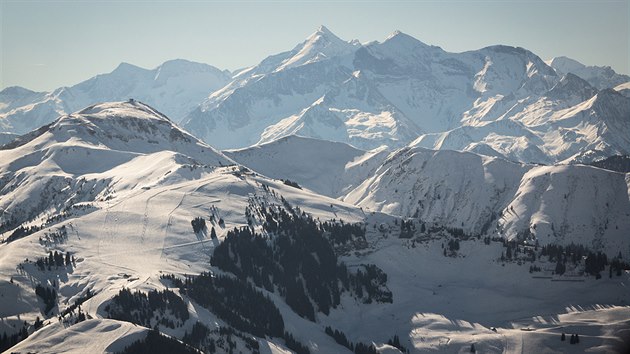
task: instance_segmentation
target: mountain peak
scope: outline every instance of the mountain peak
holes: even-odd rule
[[[401,35],[405,35],[402,31],[398,30],[396,30],[392,32],[386,39],[387,40],[394,37]]]
[[[231,164],[230,160],[214,149],[180,128],[167,117],[150,106],[134,99],[128,101],[108,102],[95,104],[77,112],[61,117],[51,125],[50,131],[58,142],[65,141],[73,142],[79,140],[95,146],[103,147],[120,152],[126,152],[146,154],[164,151],[171,151],[185,155],[203,164],[216,165]]]
[[[36,92],[20,86],[9,86],[0,91],[0,95],[3,96],[8,96],[27,95],[38,93]]]
[[[226,73],[215,67],[207,64],[191,61],[184,59],[172,59],[174,60],[169,60],[163,63],[155,69],[160,77],[166,75],[167,77],[180,75],[184,73],[214,73],[215,75],[222,76],[229,75],[230,72]]]
[[[428,47],[428,45],[422,42],[414,37],[403,32],[399,30],[396,30],[390,34],[383,42],[383,44],[387,44],[391,45],[393,44],[397,45],[410,46],[419,46]]]
[[[122,62],[110,73],[112,74],[116,74],[124,76],[132,75],[136,75],[143,72],[148,72],[148,70],[132,64],[124,62]]]
[[[322,25],[320,25],[317,30],[316,33],[318,33],[330,35],[334,35],[326,26]]]
[[[115,70],[126,70],[143,69],[137,66],[126,62],[125,62],[121,62],[117,67]]]
[[[589,83],[578,76],[571,73],[568,73],[563,76],[559,82],[549,91],[548,96],[552,98],[568,100],[571,97],[578,97],[583,101],[592,97],[597,93],[597,89],[593,88]]]
[[[94,117],[95,118],[119,118],[123,117],[127,118],[150,119],[154,119],[170,121],[170,119],[150,106],[143,103],[132,98],[127,101],[113,102],[106,102],[93,105],[76,112],[77,115]]]
[[[348,42],[341,39],[332,33],[329,29],[322,25],[318,29],[303,42],[296,47],[290,54],[291,56],[284,60],[280,66],[275,70],[277,71],[329,58],[347,54],[356,49],[360,45],[357,41]]]
[[[569,73],[581,69],[585,67],[585,65],[573,59],[569,58],[565,56],[558,56],[560,57],[555,57],[547,61],[546,60],[546,64],[552,67],[556,71],[562,74]]]
[[[337,36],[324,25],[320,25],[316,31],[307,38],[305,43],[312,43],[321,41],[330,42],[345,42]]]

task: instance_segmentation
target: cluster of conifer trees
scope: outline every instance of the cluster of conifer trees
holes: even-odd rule
[[[570,338],[570,344],[579,344],[580,341],[579,336],[578,334],[572,334]],[[565,333],[562,333],[561,336],[561,341],[565,341],[566,340],[566,336]]]
[[[51,232],[46,232],[43,237],[39,236],[39,243],[44,246],[48,247],[54,244],[64,243],[67,239],[67,229],[65,225],[62,225],[57,231]]]
[[[205,219],[201,217],[195,217],[191,222],[192,227],[194,232],[197,233],[201,232],[202,230],[206,229],[206,226]]]
[[[289,332],[285,332],[284,335],[285,342],[287,347],[292,350],[296,352],[296,354],[310,354],[310,350],[304,345],[293,337]]]
[[[175,339],[162,335],[156,330],[150,330],[146,337],[133,343],[117,354],[170,354],[174,353],[183,354],[198,354],[199,352],[195,349]]]
[[[277,290],[291,308],[302,317],[314,321],[316,312],[327,313],[339,304],[341,292],[350,291],[367,303],[374,301],[392,302],[391,292],[384,287],[388,277],[376,266],[365,266],[365,272],[350,273],[344,263],[339,263],[331,243],[323,234],[334,234],[334,239],[341,240],[350,238],[353,232],[362,231],[360,226],[333,227],[330,223],[323,226],[304,213],[292,208],[285,202],[284,208],[277,208],[261,206],[259,212],[264,218],[263,227],[269,237],[253,233],[251,229],[246,227],[228,231],[226,238],[214,251],[211,264],[227,272],[233,273],[240,279],[252,279],[255,285],[272,292]]]
[[[36,295],[40,297],[43,301],[45,306],[44,314],[48,314],[57,304],[57,294],[55,289],[50,287],[37,284],[35,291]]]
[[[333,221],[329,222],[328,221],[321,223],[320,228],[326,238],[335,245],[345,244],[356,239],[365,240],[365,229],[364,225],[360,223],[352,224],[345,223],[342,221],[337,222]]]
[[[41,271],[50,270],[54,267],[57,269],[66,267],[71,266],[76,262],[74,258],[69,251],[65,254],[55,251],[50,251],[47,257],[41,257],[37,259],[35,263]]]
[[[222,352],[233,353],[238,349],[234,338],[239,337],[245,344],[245,348],[249,350],[252,354],[256,354],[260,353],[260,345],[256,339],[248,335],[244,335],[238,332],[231,327],[219,327],[219,329],[214,331],[211,330],[201,322],[196,322],[193,326],[190,333],[186,332],[182,339],[183,342],[201,350],[205,353],[213,353]],[[211,335],[214,334],[218,339],[216,339]]]
[[[376,349],[373,344],[366,344],[359,342],[355,344],[348,340],[346,336],[342,331],[338,330],[333,330],[329,325],[325,329],[325,333],[331,337],[339,344],[351,350],[356,354],[375,354],[377,353]]]
[[[282,181],[284,184],[295,188],[302,189],[297,182],[292,181],[288,179],[282,179]]]
[[[601,272],[605,270],[606,266],[609,266],[609,275],[611,278],[614,274],[621,275],[624,269],[630,269],[630,265],[623,261],[621,253],[617,256],[609,260],[608,256],[602,252],[595,252],[580,244],[576,244],[572,243],[568,245],[549,244],[539,247],[537,243],[533,246],[525,245],[521,245],[515,241],[502,241],[506,250],[501,257],[501,261],[518,260],[522,260],[534,262],[539,254],[540,257],[546,257],[548,262],[555,262],[554,273],[560,275],[565,273],[569,262],[576,266],[583,261],[584,267],[584,273],[595,276],[597,279],[601,278]],[[529,270],[530,273],[542,271],[540,267],[532,265]],[[488,240],[487,245],[491,239],[487,237],[484,241]],[[520,252],[526,256],[519,256]]]
[[[8,243],[24,237],[32,234],[42,229],[40,228],[42,227],[35,225],[31,226],[23,227],[25,226],[20,226],[13,231],[5,240],[6,243]]]
[[[607,255],[601,252],[594,252],[582,245],[571,244],[566,246],[551,244],[542,247],[541,254],[543,256],[547,256],[549,261],[556,261],[556,274],[563,274],[566,269],[566,264],[569,260],[574,264],[576,264],[584,258],[584,269],[585,273],[596,276],[597,278],[601,277],[600,271],[601,273],[609,263]],[[621,254],[616,258],[621,259]],[[621,268],[621,264],[618,260],[619,267]]]
[[[24,322],[23,326],[15,333],[8,335],[5,331],[0,338],[0,352],[3,352],[25,339],[29,336],[28,329],[29,325],[25,322]]]
[[[245,332],[261,337],[267,335],[275,337],[282,337],[284,330],[284,322],[280,313],[274,303],[246,281],[226,276],[203,273],[198,276],[188,277],[183,281],[173,281],[180,286],[180,291],[188,296],[202,306],[207,308],[236,329]]]
[[[167,289],[161,291],[153,290],[147,293],[140,291],[131,292],[129,289],[122,288],[117,295],[112,298],[111,303],[106,306],[105,310],[108,314],[110,318],[126,321],[148,327],[152,327],[151,320],[155,318],[156,322],[170,328],[180,327],[189,317],[186,303],[175,293]],[[170,310],[171,314],[180,321],[177,323],[168,317],[167,310]]]
[[[394,335],[393,338],[389,339],[387,343],[387,344],[397,348],[398,349],[403,353],[409,353],[408,349],[401,344],[398,335]]]

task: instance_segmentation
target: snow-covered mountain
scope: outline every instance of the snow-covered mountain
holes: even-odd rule
[[[127,63],[122,63],[111,73],[99,75],[73,86],[59,88],[51,92],[35,92],[19,87],[10,87],[0,91],[0,129],[5,132],[23,134],[50,122],[60,115],[71,113],[96,102],[127,100],[131,98],[147,102],[174,119],[179,120],[195,108],[207,96],[231,80],[231,74],[208,65],[179,59],[168,61],[151,70],[144,69]]]
[[[375,170],[389,153],[384,147],[370,151],[364,151],[343,143],[333,142],[293,135],[268,143],[238,150],[225,150],[224,153],[235,161],[269,177],[294,181],[311,190],[330,197],[338,198],[345,195],[352,188],[356,186],[357,181],[363,181],[372,175]]]
[[[604,250],[609,254],[630,251],[630,240],[627,235],[630,225],[630,199],[628,195],[630,175],[583,165],[538,166],[515,163],[498,158],[464,152],[427,150],[420,148],[408,148],[392,153],[376,171],[373,175],[347,194],[342,200],[370,210],[380,211],[395,215],[418,218],[425,221],[460,229],[467,233],[499,235],[504,238],[534,241],[540,244],[588,244],[590,248]]]
[[[587,244],[594,249],[606,250],[610,254],[618,250],[630,250],[630,240],[625,232],[630,229],[630,199],[628,195],[630,175],[582,165],[566,165],[544,166],[512,162],[502,158],[449,150],[430,150],[418,147],[406,147],[391,153],[382,149],[366,152],[341,143],[334,143],[301,137],[287,137],[274,142],[239,150],[224,151],[228,156],[260,173],[280,179],[288,179],[316,192],[362,207],[366,211],[377,211],[405,218],[414,218],[448,227],[461,229],[468,234],[516,239],[533,236],[541,244]]]
[[[391,153],[381,149],[366,152],[344,144],[292,136],[248,149],[219,152],[188,134],[155,109],[137,101],[99,103],[66,115],[3,146],[0,151],[0,278],[0,333],[0,345],[10,352],[120,353],[137,340],[171,352],[195,351],[181,342],[207,352],[280,353],[332,353],[469,352],[473,345],[479,352],[568,351],[575,348],[560,340],[561,333],[579,333],[583,350],[607,352],[623,349],[623,332],[628,327],[628,271],[611,263],[630,260],[627,237],[621,235],[628,226],[628,175],[586,166],[532,166],[471,153],[407,148]],[[550,248],[533,248],[534,236],[542,246],[581,243],[584,259],[560,255]],[[610,276],[595,279],[602,270],[596,251],[606,251],[611,261]],[[489,227],[479,224],[494,210],[502,211]],[[471,233],[485,229],[484,240]],[[520,238],[524,225],[532,231]],[[341,196],[337,200],[314,192]],[[171,338],[157,336],[152,327]],[[520,241],[507,244],[502,237]],[[291,180],[287,183],[264,175]]]
[[[176,126],[165,116],[145,104],[135,101],[98,104],[69,115],[63,116],[51,123],[16,139],[0,148],[0,185],[2,193],[2,209],[6,213],[3,220],[5,228],[64,211],[73,204],[81,202],[91,202],[105,198],[117,189],[129,191],[156,183],[161,178],[177,178],[178,171],[172,169],[172,163],[216,166],[234,164],[231,160]],[[128,176],[137,176],[136,184],[130,184]]]
[[[408,35],[397,31],[383,41],[360,44],[355,41],[345,42],[323,27],[291,51],[268,57],[259,64],[238,73],[230,84],[214,93],[183,121],[185,127],[206,141],[220,148],[239,148],[268,142],[293,134],[346,143],[367,150],[385,145],[392,149],[402,147],[413,141],[416,145],[434,149],[454,149],[504,157],[515,161],[545,163],[580,161],[627,153],[630,149],[625,128],[618,131],[610,125],[611,121],[628,121],[628,104],[623,98],[614,98],[609,89],[616,87],[623,95],[623,83],[629,81],[627,76],[617,74],[609,68],[588,67],[566,58],[557,58],[546,63],[533,53],[521,48],[494,46],[462,53],[448,53],[438,47],[427,45]]]
[[[443,133],[425,134],[417,139],[410,145],[436,149],[471,151],[492,156],[501,156],[514,161],[542,163],[571,162],[586,162],[618,154],[625,154],[629,147],[630,121],[630,98],[624,96],[612,89],[605,89],[586,100],[571,106],[551,96],[540,99],[531,104],[512,107],[512,112],[518,120],[502,119],[475,126],[463,126]],[[581,79],[568,74],[549,92],[561,96],[566,90],[558,86]],[[590,91],[587,86],[586,92]]]
[[[591,85],[599,90],[608,88],[612,88],[618,85],[630,82],[630,76],[617,73],[608,66],[601,67],[597,66],[587,66],[573,59],[562,56],[553,58],[546,62],[560,75],[565,75],[569,73],[574,74],[587,81]]]
[[[366,151],[385,145],[391,150],[411,144],[432,149],[453,149],[503,157],[514,161],[540,163],[586,162],[616,154],[628,154],[627,129],[617,130],[612,121],[628,121],[628,100],[609,97],[611,88],[628,99],[627,87],[630,77],[616,73],[609,67],[586,66],[564,56],[545,61],[526,49],[499,45],[461,53],[450,53],[397,31],[384,40],[366,43],[342,40],[322,25],[304,41],[288,51],[269,56],[258,64],[232,74],[207,65],[180,60],[169,61],[150,71],[124,63],[111,73],[97,76],[77,85],[43,94],[17,87],[7,88],[0,93],[0,131],[23,134],[51,121],[56,117],[97,102],[135,98],[150,104],[174,119],[207,143],[222,149],[239,149],[293,135],[347,143]]]

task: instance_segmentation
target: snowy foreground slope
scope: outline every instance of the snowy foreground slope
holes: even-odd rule
[[[250,151],[228,151],[229,157],[194,138],[151,107],[138,102],[101,103],[61,118],[0,149],[0,204],[3,242],[0,246],[0,331],[10,336],[24,327],[29,336],[6,352],[119,352],[136,341],[150,337],[149,327],[205,350],[270,353],[352,353],[340,339],[326,333],[326,326],[336,330],[363,352],[397,353],[401,351],[446,353],[469,352],[473,344],[478,352],[612,352],[624,350],[630,315],[629,273],[622,266],[595,270],[588,260],[600,257],[583,250],[585,259],[551,259],[543,235],[533,234],[541,240],[540,247],[500,241],[507,233],[491,228],[485,234],[463,233],[438,219],[397,215],[397,207],[379,208],[363,197],[364,208],[305,189],[307,183],[332,194],[347,191],[345,184],[327,187],[306,174],[302,188],[257,173],[261,165],[249,168],[235,163],[234,159],[268,155],[266,163],[277,166],[278,176],[291,172],[280,163],[287,149],[310,148],[301,159],[328,156],[331,173],[346,181],[380,179],[384,184],[408,160],[407,168],[444,168],[447,160],[479,166],[481,177],[468,176],[480,204],[489,201],[490,179],[528,200],[528,193],[544,192],[536,213],[531,202],[514,205],[514,212],[538,222],[537,232],[544,230],[545,217],[560,220],[560,216],[546,212],[544,204],[563,189],[555,181],[573,180],[559,167],[532,167],[466,153],[406,149],[391,155],[377,150],[368,153],[346,146],[335,146],[327,152],[322,142],[293,136]],[[569,166],[588,170],[584,176],[610,183],[623,179],[627,205],[628,177],[582,166]],[[253,326],[265,320],[268,311],[280,313],[286,335]],[[123,289],[150,294],[147,303],[116,312],[131,302]],[[197,287],[193,275],[214,285],[224,294],[200,298],[197,292],[211,288]],[[615,199],[598,190],[597,196],[611,201],[609,213],[624,212],[623,195]],[[628,253],[618,254],[585,243],[590,251],[607,251],[610,264],[629,261]],[[447,201],[456,185],[440,185],[436,192]],[[506,214],[500,225],[505,231],[521,220]],[[201,342],[191,339],[200,322],[208,329]],[[275,272],[299,279],[298,287],[288,287]],[[231,307],[220,307],[227,301],[261,293],[267,297],[230,302]],[[278,252],[286,247],[302,255],[298,260]],[[153,290],[168,290],[171,297],[165,304]],[[570,334],[579,333],[580,344],[568,344]],[[49,253],[70,254],[67,264]],[[205,225],[194,231],[190,221],[202,219]],[[281,263],[266,280],[258,275]],[[248,229],[264,235],[260,242],[250,236]],[[495,203],[508,210],[509,196]],[[583,188],[578,177],[573,198]],[[217,279],[225,279],[232,287],[221,287]],[[232,289],[243,289],[240,295],[227,294]],[[332,151],[344,151],[336,161]],[[297,169],[308,173],[305,161]],[[342,277],[329,283],[331,273]],[[213,277],[197,276],[207,270]],[[567,341],[560,341],[561,333],[567,333]],[[602,272],[601,280],[591,274]]]
[[[71,113],[95,102],[124,100],[132,98],[147,102],[172,118],[177,120],[182,118],[191,111],[211,92],[223,86],[230,81],[231,74],[209,65],[179,59],[168,61],[154,69],[149,70],[126,63],[122,63],[110,73],[98,75],[71,87],[62,87],[49,92],[35,92],[19,87],[8,87],[0,92],[0,131],[23,134],[51,122],[60,115]]]

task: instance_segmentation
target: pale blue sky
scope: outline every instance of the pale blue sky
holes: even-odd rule
[[[255,64],[267,56],[291,49],[323,24],[344,40],[357,39],[361,41],[382,40],[395,30],[400,30],[428,44],[437,45],[448,51],[459,52],[496,44],[505,44],[527,48],[545,59],[562,55],[571,57],[589,65],[608,65],[620,73],[629,73],[629,0],[517,1],[282,1],[22,1],[0,0],[0,88],[17,85],[36,90],[50,90],[60,86],[72,85],[100,73],[111,72],[122,60],[146,68],[152,68],[169,59],[181,58],[207,63],[222,69],[235,69]]]

